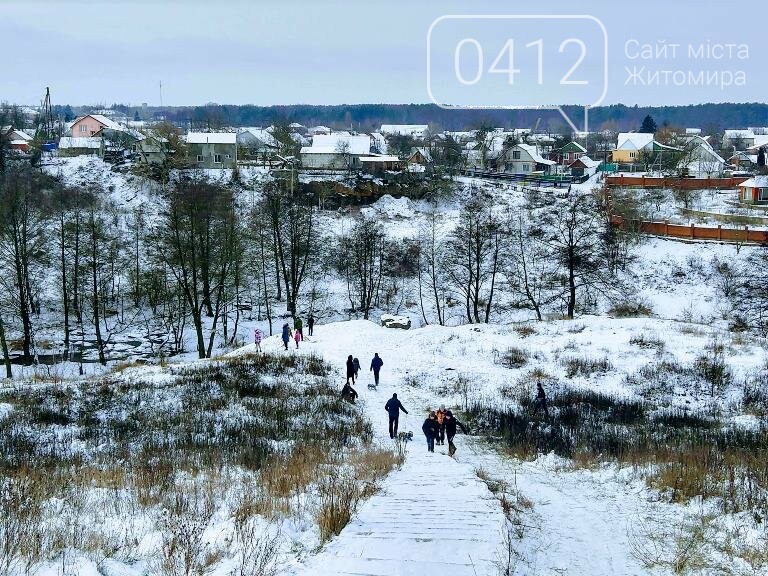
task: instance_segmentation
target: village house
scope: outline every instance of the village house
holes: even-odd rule
[[[758,153],[750,154],[745,151],[740,151],[728,158],[728,164],[740,171],[754,171],[758,169]]]
[[[611,156],[612,162],[617,163],[633,163],[639,161],[643,152],[653,150],[654,134],[650,133],[628,132],[630,133],[619,133],[618,135],[616,148],[612,151]]]
[[[124,129],[121,125],[103,115],[97,114],[90,114],[79,117],[72,122],[69,127],[70,135],[77,138],[94,136],[96,133],[105,128],[110,128],[114,130],[120,130]]]
[[[411,153],[407,161],[408,164],[417,164],[423,166],[427,166],[432,164],[432,157],[430,151],[426,148],[421,147],[419,148],[414,148]]]
[[[572,141],[561,148],[553,150],[549,155],[550,159],[555,161],[562,166],[569,166],[576,160],[582,156],[586,155],[587,151],[585,147],[575,141]]]
[[[572,176],[577,177],[591,176],[596,172],[598,167],[601,163],[601,161],[592,159],[586,155],[580,155],[577,159],[572,162],[568,167],[570,170]]]
[[[515,144],[507,149],[503,157],[499,162],[503,164],[503,171],[511,173],[520,174],[540,173],[551,174],[556,172],[557,162],[542,157],[538,150],[535,146],[527,144]]]
[[[169,143],[166,138],[152,134],[145,135],[135,143],[134,150],[139,161],[146,164],[162,164],[166,159],[169,153]]]
[[[78,137],[66,136],[59,139],[58,154],[62,156],[101,155],[101,151],[103,142],[102,138],[98,137]]]
[[[8,142],[11,149],[24,153],[28,153],[32,141],[32,137],[22,130],[15,129],[11,125],[0,128],[0,135]]]
[[[358,167],[360,157],[371,155],[371,137],[367,135],[353,135],[346,132],[338,132],[328,135],[317,135],[313,137],[311,146],[302,147],[300,153],[301,163],[304,168],[315,169],[346,170]]]
[[[217,169],[230,169],[235,167],[237,163],[237,135],[233,132],[189,132],[186,137],[187,155],[196,168]]]
[[[429,130],[428,125],[414,124],[394,125],[396,124],[383,124],[380,129],[379,132],[387,136],[393,135],[408,136],[418,140],[424,140],[429,134]]]
[[[742,151],[755,145],[755,135],[753,131],[749,129],[725,129],[722,140],[722,150]]]
[[[369,156],[363,156],[359,157],[360,168],[363,172],[379,176],[388,171],[392,172],[402,170],[403,166],[403,162],[398,156],[392,155],[371,155]]]
[[[687,141],[683,148],[683,157],[679,168],[689,176],[701,178],[706,177],[718,177],[722,175],[726,162],[712,147],[709,143],[707,138],[697,135],[687,137]]]
[[[764,175],[752,177],[738,185],[739,195],[739,201],[751,204],[768,204],[768,176]]]

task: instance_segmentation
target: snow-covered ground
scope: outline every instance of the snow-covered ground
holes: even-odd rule
[[[434,454],[427,453],[420,426],[428,411],[442,404],[460,412],[464,398],[450,386],[460,374],[472,382],[471,398],[486,397],[498,402],[498,388],[513,382],[520,372],[495,363],[496,352],[514,345],[532,351],[533,364],[555,375],[560,383],[620,395],[638,394],[623,379],[654,356],[629,344],[632,335],[653,334],[665,341],[672,356],[683,362],[702,350],[709,335],[704,331],[697,336],[680,332],[675,322],[652,319],[613,320],[597,317],[580,319],[578,332],[567,322],[536,324],[537,333],[523,338],[511,328],[462,326],[453,328],[430,326],[408,331],[384,328],[366,320],[317,325],[314,336],[301,345],[299,353],[318,353],[338,367],[339,384],[343,383],[344,362],[349,354],[360,358],[364,371],[357,384],[362,407],[375,426],[377,440],[387,445],[387,417],[382,405],[395,391],[410,413],[401,417],[400,429],[415,432],[404,468],[390,474],[381,493],[373,497],[341,535],[308,562],[300,574],[421,574],[428,566],[458,574],[495,574],[504,549],[504,520],[498,501],[477,481],[477,468],[505,481],[533,504],[521,517],[528,528],[517,545],[519,574],[588,574],[637,575],[650,573],[632,553],[644,537],[638,528],[648,521],[672,524],[694,514],[694,508],[666,503],[647,487],[640,472],[608,463],[594,470],[577,470],[567,461],[549,454],[527,463],[503,455],[484,442],[459,435],[457,457],[453,461],[440,446]],[[615,365],[615,372],[600,378],[567,380],[554,356],[564,344],[580,355],[606,354]],[[747,371],[762,362],[763,350],[753,347],[734,352],[729,360],[737,370]],[[367,369],[372,353],[377,352],[385,361],[379,390],[365,388],[372,378]],[[265,350],[278,352],[283,345],[276,336],[263,342]],[[680,403],[691,402],[691,397],[680,397]],[[249,345],[237,353],[252,351]]]

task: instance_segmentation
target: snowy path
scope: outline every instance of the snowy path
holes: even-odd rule
[[[356,387],[361,396],[359,402],[374,425],[377,442],[389,443],[385,402],[395,391],[410,414],[400,416],[400,430],[415,433],[403,468],[389,475],[380,492],[364,503],[348,526],[295,574],[302,576],[338,574],[365,576],[422,576],[428,569],[457,576],[489,576],[499,573],[495,563],[503,548],[504,517],[498,501],[474,473],[478,467],[518,488],[534,507],[522,520],[532,526],[519,546],[527,561],[520,574],[631,576],[649,573],[629,555],[628,526],[638,519],[660,513],[636,491],[636,484],[609,475],[558,471],[541,461],[522,464],[498,455],[481,442],[459,435],[457,461],[446,455],[446,446],[438,446],[434,454],[427,453],[421,427],[427,408],[433,409],[442,401],[426,386],[405,386],[402,380],[408,375],[436,381],[445,370],[456,368],[497,378],[489,349],[466,350],[464,337],[480,343],[485,335],[465,329],[426,328],[406,331],[382,328],[370,322],[353,321],[317,326],[314,337],[302,345],[301,352],[315,352],[337,367],[339,388],[344,384],[344,363],[349,352],[360,358],[363,373]],[[365,386],[373,378],[367,370],[373,351],[378,352],[385,361],[379,391],[370,391]],[[265,351],[279,351],[283,345],[276,336],[263,341]],[[445,341],[460,346],[457,357],[443,355]]]
[[[473,442],[466,459],[481,467],[495,477],[501,477],[512,483],[533,505],[531,517],[523,519],[530,527],[522,546],[530,573],[542,576],[599,574],[603,576],[638,576],[653,573],[639,563],[630,553],[630,536],[651,517],[657,522],[674,512],[668,505],[648,501],[639,490],[638,483],[619,474],[611,467],[593,472],[588,470],[564,472],[558,468],[564,464],[557,458],[542,457],[536,462],[514,462],[487,449],[482,442]]]

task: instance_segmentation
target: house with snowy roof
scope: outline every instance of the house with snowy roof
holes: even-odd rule
[[[79,138],[84,137],[91,137],[104,128],[109,128],[115,130],[123,130],[124,128],[118,123],[103,115],[97,114],[89,114],[77,118],[70,124],[69,129],[71,136]]]
[[[738,185],[739,195],[739,201],[751,204],[768,204],[768,176],[764,175],[759,175],[748,179]]]
[[[363,156],[370,156],[372,143],[371,136],[365,134],[359,135],[354,135],[347,132],[337,132],[327,135],[320,134],[312,137],[312,145],[302,147],[300,151],[301,163],[303,167],[313,169],[321,169],[344,170],[359,166],[359,159]]]
[[[750,129],[725,129],[722,140],[722,149],[724,150],[743,151],[755,145],[755,133]]]
[[[102,138],[89,136],[83,137],[65,136],[60,138],[58,146],[58,154],[61,156],[101,155],[102,146],[103,142]]]
[[[503,159],[503,171],[511,173],[520,174],[541,173],[548,174],[556,172],[557,168],[557,162],[543,157],[536,146],[527,144],[516,144],[511,146],[505,151]]]
[[[587,154],[586,148],[576,141],[571,141],[559,149],[555,149],[550,152],[549,159],[554,160],[563,166],[569,166],[577,159]]]
[[[32,141],[32,136],[31,136],[22,130],[16,129],[9,125],[9,126],[0,127],[0,134],[9,144],[10,148],[24,153],[29,152],[30,145]]]
[[[578,177],[589,176],[593,175],[597,170],[598,167],[601,163],[601,161],[592,159],[585,154],[582,154],[568,166],[572,176]]]
[[[190,132],[186,135],[187,155],[195,167],[209,169],[230,169],[235,167],[237,162],[237,134],[233,132]]]
[[[643,151],[649,151],[653,149],[654,138],[654,134],[650,133],[630,132],[628,133],[619,133],[618,135],[616,148],[612,152],[612,161],[618,163],[633,163],[639,161]]]
[[[428,125],[418,124],[405,124],[401,125],[393,124],[383,124],[380,129],[379,132],[385,135],[391,136],[389,135],[409,136],[415,139],[425,139],[429,134]]]

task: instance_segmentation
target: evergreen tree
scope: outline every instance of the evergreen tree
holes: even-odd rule
[[[644,133],[655,133],[657,129],[657,125],[652,116],[646,115],[640,127],[639,132]]]

